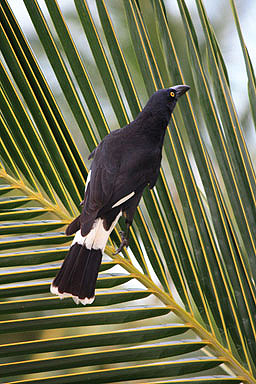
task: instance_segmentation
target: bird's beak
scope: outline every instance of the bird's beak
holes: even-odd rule
[[[173,89],[176,91],[176,97],[178,98],[180,97],[187,92],[190,88],[189,86],[185,85],[177,85],[170,88]]]

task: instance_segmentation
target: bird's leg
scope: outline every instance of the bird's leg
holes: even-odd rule
[[[115,251],[114,255],[118,254],[122,249],[125,245],[127,247],[129,243],[129,239],[130,227],[133,221],[134,215],[136,211],[136,209],[142,195],[143,189],[142,190],[138,192],[137,191],[135,196],[130,199],[127,203],[127,207],[123,208],[123,214],[125,217],[126,228],[126,232],[127,233],[123,232],[120,233],[122,241],[121,242],[120,247]]]
[[[131,223],[130,222],[126,220],[126,232],[124,231],[120,231],[121,240],[122,240],[120,245],[118,249],[112,254],[115,255],[119,253],[120,253],[123,248],[123,247],[127,247],[129,244],[129,236]]]

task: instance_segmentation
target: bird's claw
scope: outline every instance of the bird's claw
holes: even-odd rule
[[[128,246],[129,242],[127,238],[126,239],[126,235],[125,232],[122,231],[120,232],[119,233],[121,237],[121,241],[122,240],[120,245],[118,249],[112,254],[114,255],[118,255],[116,254],[120,253],[123,248]]]

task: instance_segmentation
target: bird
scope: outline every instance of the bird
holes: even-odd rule
[[[129,231],[139,202],[146,187],[151,189],[155,186],[160,170],[162,155],[162,150],[166,129],[178,99],[191,88],[187,85],[176,85],[169,88],[158,90],[150,97],[146,105],[139,113],[135,120],[124,127],[113,131],[104,137],[100,143],[92,152],[89,157],[92,161],[86,182],[81,214],[68,225],[66,232],[68,236],[75,234],[73,241],[61,267],[51,285],[51,293],[58,295],[61,299],[65,297],[72,297],[76,304],[91,304],[95,298],[95,290],[97,278],[103,254],[108,238],[122,214],[125,218],[126,231],[121,233],[121,244],[114,254],[121,252],[123,248],[129,245]]]

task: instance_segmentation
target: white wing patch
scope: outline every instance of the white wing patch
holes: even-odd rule
[[[132,192],[126,196],[122,198],[111,207],[114,208],[122,204],[128,200],[133,196],[135,195],[135,192],[134,191]]]
[[[91,178],[91,169],[88,173],[85,186],[85,193],[86,191]]]

